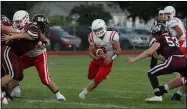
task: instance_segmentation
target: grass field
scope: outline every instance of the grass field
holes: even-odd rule
[[[78,95],[82,90],[89,82],[87,78],[87,71],[89,63],[91,59],[87,56],[49,56],[49,69],[51,78],[55,81],[57,85],[68,101],[64,102],[57,102],[55,96],[51,93],[49,89],[41,83],[35,68],[30,68],[24,71],[24,80],[20,83],[22,94],[20,99],[17,99],[9,103],[9,105],[3,105],[2,108],[10,109],[13,108],[28,108],[32,109],[37,108],[53,108],[51,109],[60,108],[115,108],[138,109],[149,109],[158,108],[162,109],[164,108],[173,109],[171,108],[186,109],[186,95],[181,99],[183,100],[179,102],[171,101],[170,99],[173,94],[177,89],[172,90],[162,98],[165,100],[161,103],[145,103],[144,99],[153,95],[151,86],[147,76],[147,72],[149,64],[149,59],[146,59],[133,64],[128,64],[124,61],[128,56],[121,56],[118,60],[109,76],[109,78],[104,81],[97,89],[93,91],[88,94],[86,100],[82,100],[78,98]],[[163,76],[159,77],[160,84],[164,84],[168,82],[176,76],[173,75]]]

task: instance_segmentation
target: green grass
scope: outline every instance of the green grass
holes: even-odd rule
[[[183,100],[179,102],[171,101],[170,99],[173,94],[177,89],[172,90],[163,97],[164,102],[160,103],[145,103],[144,99],[153,95],[151,86],[147,76],[147,72],[149,64],[149,59],[146,59],[133,64],[129,64],[125,62],[126,56],[121,56],[118,60],[109,76],[109,78],[104,81],[97,89],[93,91],[88,94],[86,100],[82,100],[78,98],[78,95],[82,90],[90,81],[87,78],[87,71],[89,63],[91,59],[87,56],[49,56],[49,68],[51,79],[54,80],[64,96],[66,97],[67,101],[63,103],[54,101],[56,98],[53,93],[51,93],[49,89],[41,83],[36,70],[34,67],[24,70],[24,80],[20,83],[22,94],[20,99],[15,100],[11,102],[7,105],[3,105],[2,108],[8,108],[6,109],[17,108],[31,108],[29,109],[38,108],[98,108],[110,108],[145,109],[158,108],[162,109],[164,108],[173,109],[171,108],[186,109],[186,95],[181,99]],[[176,76],[173,75],[168,75],[159,77],[160,83],[162,85],[168,82]],[[29,102],[25,100],[38,100],[38,102]],[[47,102],[47,100],[53,100],[53,101]]]

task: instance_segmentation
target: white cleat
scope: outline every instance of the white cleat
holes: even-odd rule
[[[20,98],[21,92],[20,88],[19,87],[18,85],[17,87],[15,87],[13,91],[11,93],[11,97]]]
[[[145,99],[146,102],[162,102],[163,101],[162,96],[153,96],[153,97]]]
[[[61,94],[62,95],[57,96],[57,100],[60,101],[66,101],[65,97]]]
[[[2,93],[1,96],[1,103],[4,104],[8,104],[8,100],[5,96],[5,93]]]
[[[85,94],[81,93],[80,92],[79,96],[81,99],[85,99]]]
[[[12,92],[11,95],[11,97],[18,98],[20,98],[20,93]]]

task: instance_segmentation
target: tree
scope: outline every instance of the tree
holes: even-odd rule
[[[1,4],[1,14],[5,15],[10,19],[12,19],[14,13],[19,10],[25,10],[27,11],[35,4],[39,2],[33,2],[29,1],[29,2],[24,1],[20,2],[16,1],[2,1]]]
[[[154,2],[150,1],[141,2],[137,1],[136,2],[134,1],[126,1],[122,2],[121,1],[117,2],[113,2],[119,4],[121,8],[122,9],[126,9],[130,12],[130,16],[127,17],[132,17],[132,18],[134,21],[136,16],[137,16],[141,18],[145,21],[146,24],[147,22],[150,18],[151,18],[155,17],[158,13],[159,10],[164,9],[165,6],[169,6],[170,5],[175,7],[177,13],[180,13],[181,16],[178,17],[185,18],[183,17],[187,16],[187,2],[183,2],[179,1],[181,2],[174,1],[166,2],[167,1],[163,2],[153,1]]]
[[[76,6],[71,10],[70,15],[70,16],[74,14],[78,14],[79,16],[79,18],[77,22],[79,22],[80,25],[84,25],[87,26],[91,24],[94,19],[96,19],[100,18],[106,21],[106,24],[110,18],[111,20],[112,18],[112,17],[109,12],[106,12],[103,7],[103,5],[96,5],[94,4],[90,5],[86,5],[82,4],[78,6]]]

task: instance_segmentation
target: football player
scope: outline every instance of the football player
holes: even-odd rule
[[[107,78],[107,77],[111,71],[114,60],[115,61],[119,54],[121,50],[119,40],[119,36],[117,32],[115,31],[107,31],[107,27],[104,20],[100,19],[97,19],[92,22],[92,26],[91,27],[92,31],[89,35],[88,38],[89,44],[90,42],[89,49],[89,54],[92,59],[93,59],[90,63],[88,71],[88,79],[93,80],[79,95],[79,96],[81,99],[85,99],[86,94],[91,91],[95,89],[103,80]]]
[[[151,32],[153,36],[153,37],[150,42],[151,47],[139,55],[135,58],[128,57],[127,61],[132,63],[140,60],[144,58],[148,57],[152,55],[156,52],[160,53],[166,59],[164,62],[157,65],[148,71],[148,76],[150,80],[152,86],[154,90],[154,96],[150,98],[145,99],[145,101],[150,102],[155,102],[153,101],[161,102],[162,100],[162,95],[159,88],[159,83],[157,77],[157,76],[161,75],[170,74],[174,72],[178,72],[184,76],[186,79],[187,77],[187,64],[186,62],[187,60],[185,56],[181,51],[177,40],[175,36],[173,36],[169,35],[167,30],[166,26],[162,24],[158,24],[155,28],[152,28]]]
[[[172,36],[176,36],[179,42],[179,44],[180,48],[184,55],[186,55],[187,53],[186,48],[187,50],[186,46],[187,48],[186,41],[186,31],[182,22],[179,18],[175,17],[176,11],[174,7],[172,6],[166,6],[164,9],[164,16],[166,21],[167,27]],[[184,77],[181,74],[180,76],[178,75],[176,79],[165,85],[165,88],[167,92],[169,89],[176,88],[174,87],[178,84],[186,83],[183,81],[186,81]],[[186,85],[184,85],[179,88],[178,92],[177,92],[173,95],[172,100],[175,100],[180,101],[180,100],[182,96],[186,91]]]
[[[47,66],[48,61],[47,61],[48,59],[45,46],[46,46],[48,42],[43,34],[46,31],[47,27],[44,27],[46,25],[40,25],[42,29],[43,28],[44,28],[41,35],[43,36],[43,40],[42,40],[41,44],[38,44],[36,48],[27,52],[27,53],[20,57],[22,63],[23,69],[26,69],[30,67],[35,66],[38,71],[38,73],[42,83],[48,87],[56,96],[57,100],[62,101],[66,100],[65,99],[65,98],[60,92],[55,83],[50,79],[48,69],[48,64]],[[22,10],[20,10],[15,13],[13,17],[13,23],[15,28],[24,29],[25,26],[30,23],[29,19],[29,15],[26,11]],[[32,22],[35,22],[40,23],[45,20],[46,17],[43,15],[35,15],[32,20]],[[20,97],[20,93],[21,91],[18,85],[13,91],[11,95],[11,96],[16,97]],[[48,18],[47,21],[48,23]]]
[[[158,16],[156,22],[155,20],[152,26],[153,28],[156,24],[157,26],[157,23],[166,23],[164,19],[164,10],[161,10],[158,12]],[[157,65],[157,61],[158,61],[154,56],[154,54],[151,58],[150,68],[152,68]]]
[[[16,80],[21,81],[23,78],[23,69],[21,63],[21,61],[19,57],[23,55],[29,51],[35,48],[36,48],[37,45],[40,40],[41,42],[42,37],[41,35],[41,31],[44,31],[48,26],[48,22],[45,18],[43,21],[39,21],[30,23],[26,28],[25,26],[25,32],[17,34],[15,34],[10,36],[6,35],[2,37],[3,42],[4,41],[8,41],[6,45],[1,49],[1,53],[2,65],[4,66],[5,70],[8,74],[1,78],[1,85],[4,86],[12,82],[10,81]]]
[[[6,34],[14,34],[23,32],[17,29],[12,28],[12,23],[9,19],[9,17],[8,19],[5,15],[1,15],[1,37]],[[2,91],[1,98],[1,102],[4,104],[8,104],[8,100],[6,96],[8,96],[6,94],[7,94],[7,87],[1,87]],[[1,78],[5,76],[6,74],[5,69],[4,71],[5,68],[6,67],[1,64]],[[6,45],[6,41],[1,41],[1,48],[5,47],[3,46]],[[6,93],[5,95],[5,91]]]

